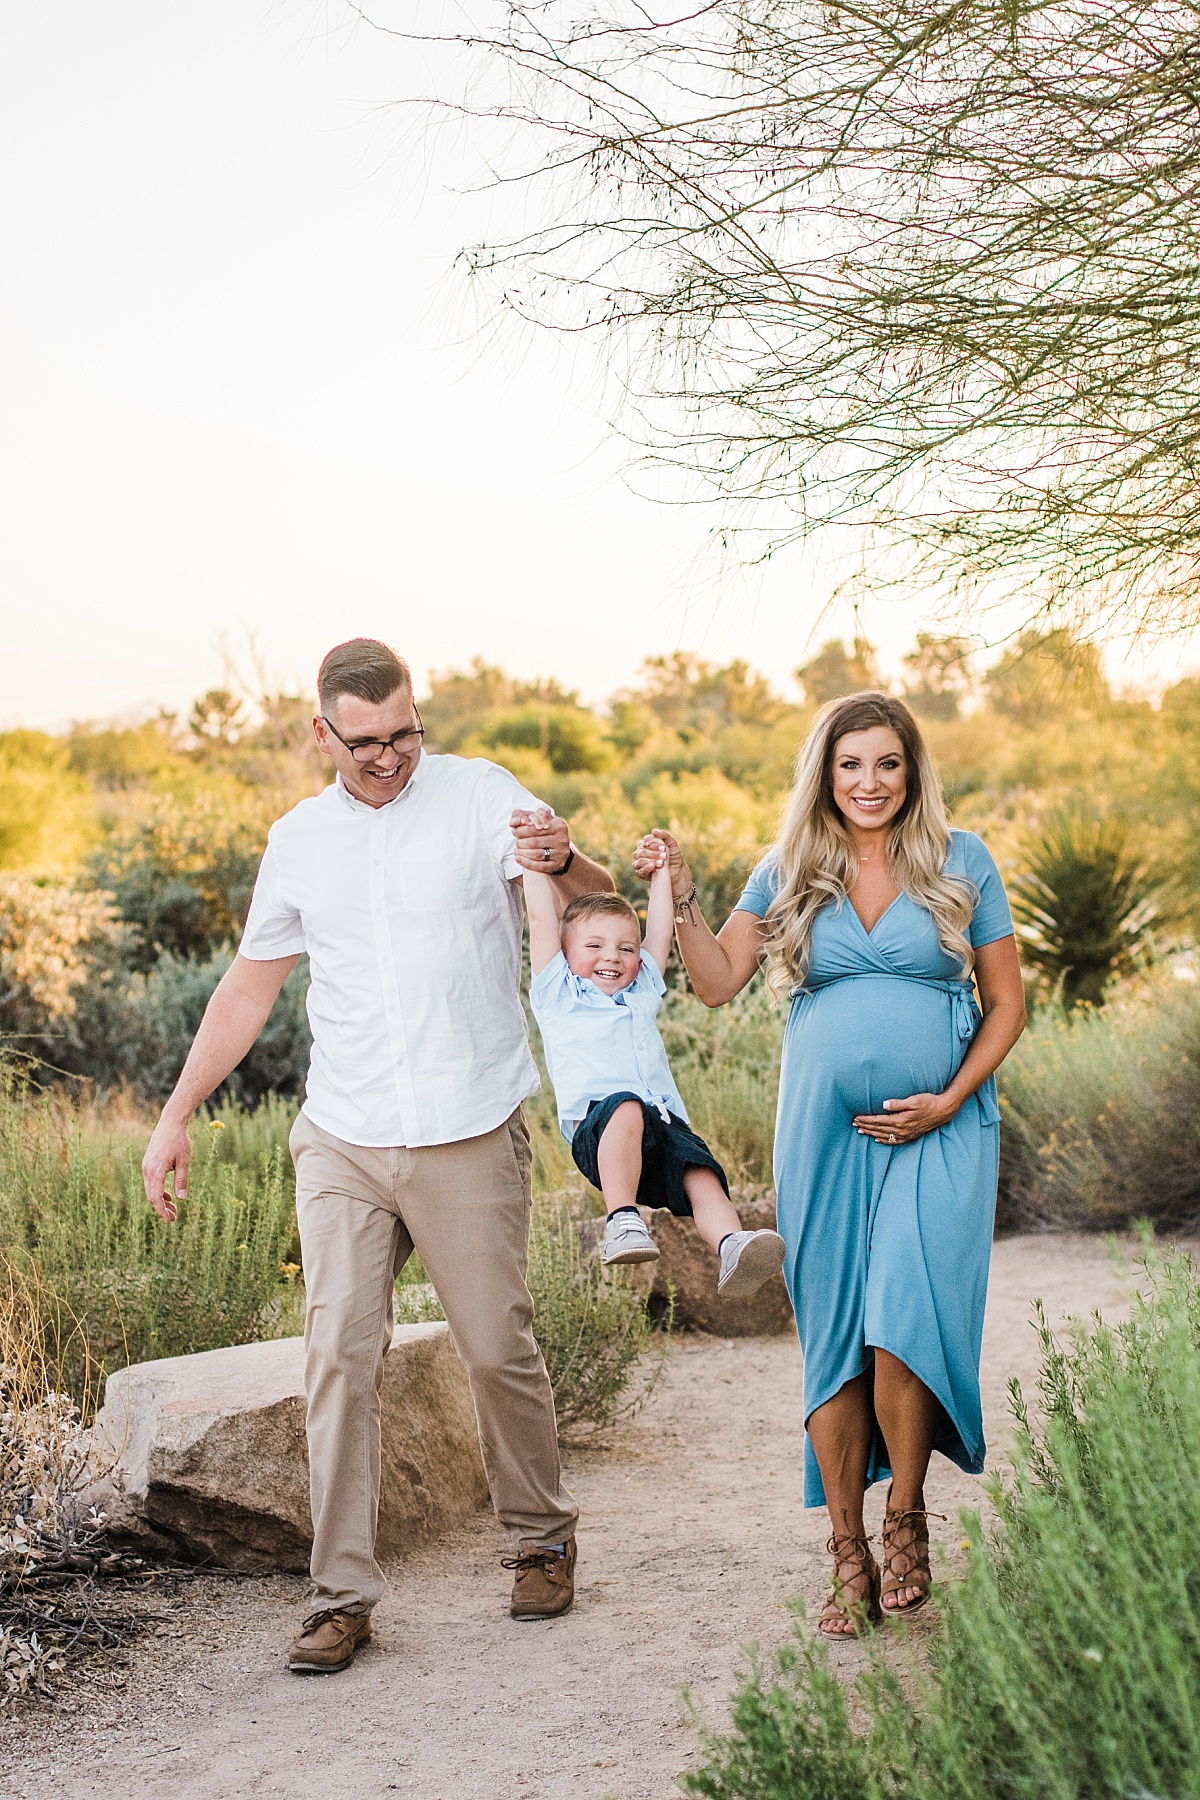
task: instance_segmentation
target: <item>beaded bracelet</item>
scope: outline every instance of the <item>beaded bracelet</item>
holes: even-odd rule
[[[674,917],[676,925],[682,923],[686,917],[687,922],[693,926],[697,923],[694,911],[694,905],[697,895],[696,885],[693,881],[687,894],[674,901]]]

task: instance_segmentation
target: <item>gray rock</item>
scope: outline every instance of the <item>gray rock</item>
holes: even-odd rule
[[[305,1570],[311,1546],[302,1339],[289,1338],[134,1365],[111,1376],[93,1434],[94,1463],[102,1473],[84,1498],[106,1511],[115,1541],[238,1570]],[[378,1545],[381,1556],[394,1555],[476,1510],[488,1498],[467,1378],[444,1323],[399,1326],[384,1364],[382,1399],[382,1474]]]

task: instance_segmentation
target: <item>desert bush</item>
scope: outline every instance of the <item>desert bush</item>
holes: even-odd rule
[[[1024,959],[1047,979],[1068,1011],[1081,1004],[1100,1005],[1112,978],[1128,971],[1151,949],[1153,929],[1164,911],[1163,883],[1130,852],[1127,829],[1121,820],[1093,820],[1064,809],[1047,821],[1040,834],[1023,845],[1024,869],[1010,883],[1010,895]]]
[[[88,866],[96,886],[114,895],[121,917],[137,931],[137,946],[131,954],[134,966],[148,970],[164,949],[182,958],[207,956],[220,944],[236,939],[244,922],[269,824],[269,808],[259,795],[214,775],[208,788],[187,801],[175,795],[156,795],[142,817],[120,824],[92,856]]]
[[[711,1146],[732,1180],[753,1186],[770,1184],[783,1031],[786,1018],[759,977],[727,1006],[709,1010],[687,990],[672,991],[659,1017],[673,1072],[695,1129]]]
[[[1194,1527],[1194,1498],[1200,1475],[1200,1292],[1190,1258],[1176,1256],[1149,1264],[1150,1291],[1124,1326],[1075,1326],[1064,1348],[1042,1327],[1041,1426],[1032,1429],[1019,1390],[1014,1393],[1018,1431],[1013,1482],[995,1490],[999,1527],[988,1536],[973,1513],[964,1515],[965,1576],[941,1588],[927,1669],[889,1663],[876,1643],[867,1673],[848,1691],[838,1684],[821,1644],[804,1631],[770,1661],[755,1659],[736,1696],[731,1733],[704,1737],[704,1766],[680,1779],[686,1792],[713,1800],[835,1800],[1057,1800],[1200,1795],[1200,1545]]]
[[[101,1093],[127,1087],[148,1105],[164,1100],[173,1088],[211,995],[233,959],[234,951],[227,945],[200,959],[163,952],[147,973],[101,969],[75,992],[73,1015],[62,1027],[38,1040],[38,1050],[53,1067],[89,1078]],[[259,1038],[219,1091],[220,1097],[231,1096],[254,1108],[272,1093],[288,1096],[303,1095],[311,1042],[306,1010],[309,965],[303,957],[287,979]]]
[[[107,963],[129,933],[116,920],[112,896],[98,891],[82,891],[70,882],[37,879],[25,874],[0,873],[0,1032],[37,1046],[45,1037],[61,1033],[77,1012],[79,998],[97,962]]]
[[[652,1327],[642,1296],[619,1275],[606,1273],[594,1251],[583,1249],[572,1205],[564,1196],[545,1196],[535,1205],[531,1222],[529,1250],[529,1284],[534,1302],[534,1330],[550,1375],[560,1432],[567,1437],[595,1436],[634,1416],[650,1395],[663,1365],[669,1340],[670,1319]]]
[[[1192,1227],[1200,1215],[1200,993],[1196,983],[1164,977],[1115,997],[1101,1012],[1082,1008],[1068,1018],[1054,1006],[1040,1010],[998,1074],[1002,1118],[999,1228],[1112,1229],[1146,1217],[1165,1231]]]
[[[146,1606],[145,1567],[137,1557],[113,1549],[106,1539],[104,1515],[85,1505],[85,1489],[101,1471],[85,1425],[89,1379],[86,1345],[82,1346],[85,1403],[63,1390],[62,1357],[64,1344],[78,1348],[79,1331],[39,1281],[0,1255],[0,1706],[52,1692],[54,1680],[69,1664],[95,1652],[113,1651],[163,1615],[155,1606]],[[97,1577],[114,1577],[122,1584],[105,1596]],[[121,1578],[138,1578],[134,1598]]]
[[[88,1140],[70,1109],[30,1093],[11,1073],[0,1086],[0,1249],[23,1271],[34,1273],[60,1316],[76,1322],[65,1341],[51,1345],[67,1389],[83,1404],[90,1395],[89,1368],[99,1376],[126,1363],[255,1340],[299,1329],[293,1190],[283,1155],[276,1146],[263,1154],[255,1171],[221,1158],[216,1142],[223,1134],[222,1121],[201,1126],[186,1199],[180,1202],[178,1223],[165,1226],[145,1203],[138,1166],[141,1144],[126,1143],[123,1153]]]

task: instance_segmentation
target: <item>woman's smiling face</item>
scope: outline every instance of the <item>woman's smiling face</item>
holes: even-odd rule
[[[903,745],[897,733],[888,726],[877,727],[844,735],[835,744],[831,770],[834,802],[857,839],[863,834],[879,830],[893,822],[903,806],[907,795],[907,765]]]

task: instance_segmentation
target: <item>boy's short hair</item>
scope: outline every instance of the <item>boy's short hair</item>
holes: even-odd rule
[[[564,911],[561,921],[561,935],[565,938],[568,929],[594,916],[608,916],[626,919],[632,926],[640,941],[641,928],[636,909],[622,896],[613,892],[599,892],[582,895],[571,902]]]
[[[341,695],[351,695],[373,704],[382,704],[398,691],[411,691],[412,683],[407,663],[382,641],[370,638],[356,638],[336,646],[327,653],[318,672],[318,696],[322,711],[327,710]]]

